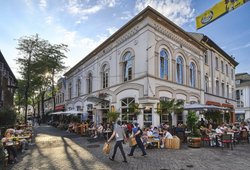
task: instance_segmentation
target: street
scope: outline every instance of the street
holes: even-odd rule
[[[145,157],[141,157],[141,152],[138,148],[133,157],[128,157],[128,163],[123,163],[119,148],[114,162],[109,160],[108,155],[102,154],[102,148],[104,141],[90,141],[88,137],[81,137],[75,134],[66,132],[47,125],[42,125],[42,126],[34,127],[35,138],[34,140],[35,144],[31,146],[29,150],[22,155],[18,155],[19,163],[12,165],[8,165],[8,169],[19,170],[72,170],[70,169],[78,170],[87,169],[104,170],[112,169],[116,170],[120,169],[133,170],[137,169],[142,170],[152,169],[157,170],[173,170],[190,169],[195,170],[208,169],[219,170],[224,169],[231,170],[250,169],[250,162],[249,153],[250,149],[249,144],[239,144],[235,146],[233,150],[226,148],[223,149],[219,148],[206,147],[195,149],[189,148],[184,144],[180,150],[160,149],[150,149],[146,150],[148,155]],[[129,146],[124,144],[125,153],[129,152]]]

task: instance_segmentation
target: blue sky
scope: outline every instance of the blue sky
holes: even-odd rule
[[[237,67],[236,72],[246,72],[250,73],[250,57],[247,56],[250,54],[250,24],[249,20],[250,2],[231,12],[199,30],[195,30],[195,17],[216,4],[220,0],[126,0],[12,0],[4,1],[1,2],[1,9],[0,14],[1,18],[0,27],[0,49],[15,75],[19,77],[17,73],[17,68],[15,60],[18,56],[17,45],[17,39],[23,36],[29,36],[37,34],[43,39],[48,40],[52,43],[64,43],[69,45],[70,52],[66,54],[68,57],[65,61],[66,66],[72,67],[76,64],[90,52],[138,13],[148,5],[160,12],[185,30],[188,31],[206,34],[208,36],[230,55],[232,55],[240,63]]]

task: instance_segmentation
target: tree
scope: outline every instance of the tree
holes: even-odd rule
[[[170,125],[172,125],[172,115],[170,115],[174,112],[175,113],[182,113],[183,109],[184,101],[182,100],[168,99],[170,100],[161,100],[159,104],[157,109],[157,113],[160,114],[161,117],[163,114],[167,114],[168,116],[168,120]]]
[[[17,48],[21,57],[17,59],[17,64],[20,64],[19,73],[21,74],[22,78],[25,83],[24,95],[25,113],[25,123],[27,120],[27,113],[28,101],[31,96],[34,95],[34,91],[41,91],[41,89],[47,89],[50,84],[52,87],[52,95],[54,98],[54,76],[64,68],[62,60],[67,57],[63,53],[68,51],[67,45],[61,44],[51,45],[48,41],[39,38],[38,34],[34,35],[36,36],[24,37],[18,39],[18,46]],[[48,82],[47,80],[46,73],[51,74],[52,78]],[[39,95],[42,96],[44,95]]]
[[[187,116],[187,120],[186,124],[187,122],[187,126],[191,131],[191,135],[194,137],[200,137],[200,132],[199,134],[197,126],[196,124],[198,120],[198,117],[197,117],[195,112],[193,111],[189,111]]]

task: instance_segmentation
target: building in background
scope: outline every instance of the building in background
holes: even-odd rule
[[[224,51],[215,43],[211,39],[205,35],[196,33],[189,33],[193,36],[199,41],[206,46],[206,51],[204,54],[204,76],[202,79],[204,84],[204,88],[205,96],[204,103],[208,105],[213,105],[227,108],[229,109],[224,112],[228,112],[230,117],[230,122],[235,122],[235,109],[236,105],[235,96],[235,69],[238,64],[235,60]]]
[[[17,81],[13,73],[5,59],[3,55],[0,50],[0,109],[4,107],[12,108],[14,104],[14,90],[16,86],[17,82]]]
[[[245,121],[250,119],[250,75],[247,73],[238,73],[240,74],[236,74],[236,80],[235,78],[236,86],[236,99],[237,103],[236,112],[236,121],[239,122]]]

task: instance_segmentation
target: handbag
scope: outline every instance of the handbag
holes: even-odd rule
[[[105,154],[109,154],[111,149],[111,144],[106,142],[103,147],[103,153]]]
[[[129,146],[131,147],[136,145],[137,144],[136,140],[134,136],[130,136],[129,141]]]

